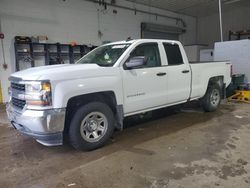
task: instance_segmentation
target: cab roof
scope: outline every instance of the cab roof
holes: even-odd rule
[[[123,44],[131,44],[137,42],[162,42],[175,43],[179,43],[179,41],[172,40],[156,39],[132,39],[134,40],[123,41],[119,41],[106,44],[108,45]]]

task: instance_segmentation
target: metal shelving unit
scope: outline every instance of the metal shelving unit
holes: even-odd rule
[[[14,43],[15,53],[16,67],[16,71],[23,70],[31,67],[35,67],[44,65],[67,64],[72,64],[97,46],[89,47],[86,45],[78,45],[72,46],[69,44],[51,43],[47,43],[25,42],[16,42]]]
[[[233,36],[236,40],[241,40],[243,36],[248,36],[246,37],[250,38],[250,30],[243,30],[245,31],[240,31],[232,32],[234,31],[229,31],[229,41],[233,40]]]

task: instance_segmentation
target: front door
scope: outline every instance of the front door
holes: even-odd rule
[[[123,84],[124,92],[124,111],[125,115],[128,114],[132,114],[137,111],[142,111],[159,106],[165,104],[167,99],[166,96],[167,88],[166,71],[166,67],[162,67],[161,59],[158,46],[158,43],[145,43],[137,46],[132,52],[128,60],[133,57],[142,56],[146,57],[147,61],[145,65],[131,70],[122,69]]]

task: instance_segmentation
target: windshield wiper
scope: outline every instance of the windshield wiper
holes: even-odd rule
[[[99,66],[104,67],[112,67],[114,65],[112,64],[101,64],[95,63]]]

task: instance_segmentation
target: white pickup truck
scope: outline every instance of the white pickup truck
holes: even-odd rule
[[[179,41],[139,39],[140,40],[121,41],[100,46],[86,55],[74,64],[67,64],[32,68],[12,74],[9,79],[11,83],[9,91],[10,100],[7,106],[7,114],[13,126],[22,133],[33,137],[40,143],[47,146],[62,145],[66,137],[74,148],[82,150],[92,150],[103,146],[110,137],[115,129],[123,130],[123,118],[129,116],[183,103],[199,99],[205,111],[215,111],[218,107],[221,100],[225,95],[225,88],[231,83],[231,63],[225,62],[189,63],[183,47]]]

